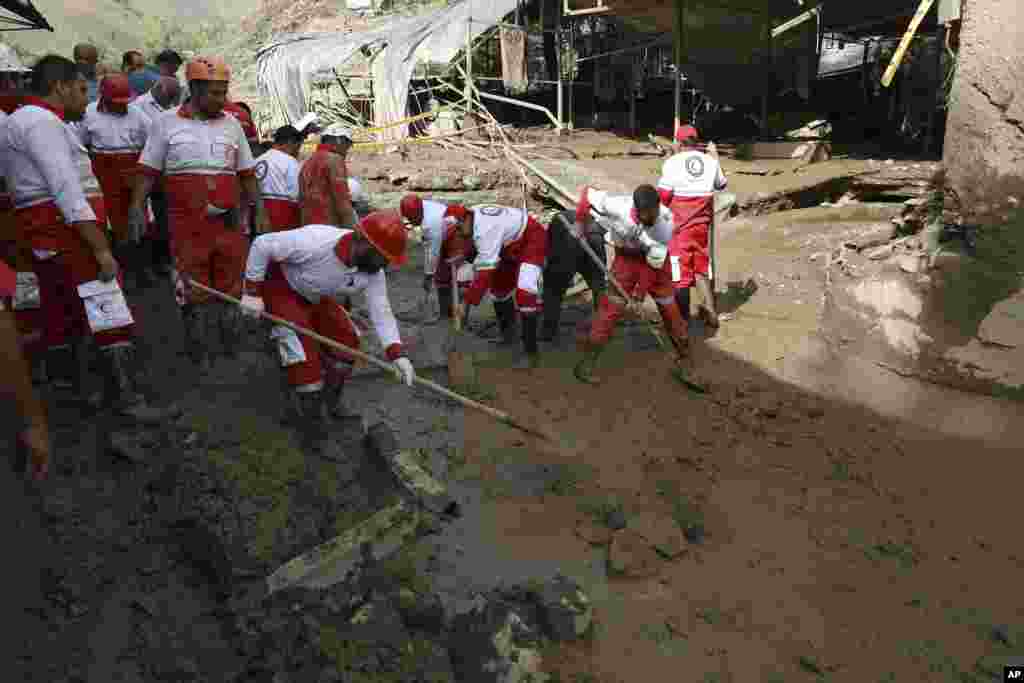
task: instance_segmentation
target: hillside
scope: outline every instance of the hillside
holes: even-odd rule
[[[35,5],[55,29],[53,33],[41,31],[30,31],[4,34],[3,39],[24,54],[39,55],[49,52],[70,55],[73,46],[80,42],[92,42],[107,52],[103,60],[108,63],[118,63],[121,52],[130,49],[151,50],[161,44],[161,20],[179,31],[201,30],[216,34],[235,28],[240,20],[259,6],[259,0],[223,0],[213,3],[202,0],[173,0],[169,2],[156,0],[35,0]]]

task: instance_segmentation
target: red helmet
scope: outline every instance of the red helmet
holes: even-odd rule
[[[400,205],[400,212],[403,217],[410,222],[417,225],[421,223],[423,218],[423,203],[421,198],[415,194],[407,194],[402,199]]]
[[[403,265],[406,261],[406,247],[408,234],[399,211],[377,211],[368,215],[360,221],[357,230],[393,265]]]

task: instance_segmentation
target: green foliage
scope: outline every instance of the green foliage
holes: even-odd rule
[[[236,35],[225,21],[206,21],[187,24],[164,17],[153,15],[148,15],[142,18],[141,37],[142,43],[147,52],[152,56],[169,47],[183,54],[190,53],[198,54],[212,49],[219,53]]]

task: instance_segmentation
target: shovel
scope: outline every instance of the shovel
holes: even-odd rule
[[[462,350],[465,346],[463,327],[463,321],[459,313],[460,307],[460,295],[455,264],[451,266],[452,272],[453,292],[452,303],[452,325],[449,330],[447,347],[449,386],[472,389],[478,386],[478,376],[472,355]]]

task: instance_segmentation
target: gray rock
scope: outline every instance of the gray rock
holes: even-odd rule
[[[589,599],[579,585],[565,577],[560,575],[555,577],[545,585],[539,598],[540,612],[546,635],[553,640],[560,642],[577,640],[586,634],[592,622],[593,612]]]
[[[517,604],[495,597],[482,608],[455,618],[450,640],[453,670],[459,680],[477,683],[524,683],[529,680],[540,683],[550,680],[542,671],[541,648],[542,636],[536,609],[528,605]]]
[[[626,528],[627,524],[627,520],[623,511],[618,508],[612,508],[606,516],[605,521],[608,527],[614,531],[617,531]]]

